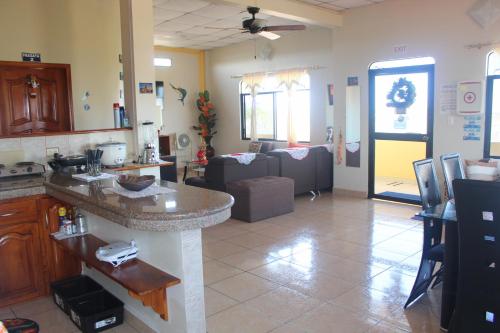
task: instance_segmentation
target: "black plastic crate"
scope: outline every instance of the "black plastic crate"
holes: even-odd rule
[[[110,328],[123,324],[123,314],[124,310],[123,303],[110,293],[105,290],[93,293],[74,299],[69,302],[70,312],[70,317],[74,324],[84,333],[91,333],[100,332]]]
[[[54,301],[65,313],[69,314],[69,309],[68,302],[75,298],[83,296],[87,294],[94,293],[103,290],[103,287],[92,279],[87,276],[83,275],[78,276],[58,281],[51,284],[52,292]]]

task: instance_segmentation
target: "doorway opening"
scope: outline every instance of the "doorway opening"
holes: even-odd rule
[[[369,73],[369,197],[415,204],[420,204],[420,196],[413,169],[412,162],[418,160],[432,157],[434,90],[434,58],[427,57],[378,62],[371,64]]]

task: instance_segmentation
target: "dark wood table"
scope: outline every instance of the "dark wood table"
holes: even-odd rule
[[[419,213],[417,215],[424,218],[429,218],[441,220],[445,227],[445,250],[443,263],[445,268],[444,270],[442,294],[441,316],[440,325],[442,329],[447,330],[451,321],[455,307],[458,277],[458,228],[454,200],[451,200],[445,203],[440,204]]]

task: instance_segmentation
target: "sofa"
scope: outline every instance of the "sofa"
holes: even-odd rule
[[[333,186],[333,153],[329,152],[325,146],[312,146],[308,147],[309,151],[306,157],[299,160],[292,157],[287,151],[281,150],[274,150],[267,153],[270,156],[276,157],[279,161],[279,176],[291,178],[296,182],[294,187],[295,195],[306,193],[312,191],[331,190]]]
[[[239,163],[235,158],[218,156],[211,158],[205,168],[205,172],[204,176],[187,178],[185,184],[214,190],[226,192],[228,183],[234,181],[270,176],[279,176],[279,160],[275,157],[260,153],[257,153],[254,160],[248,165]]]

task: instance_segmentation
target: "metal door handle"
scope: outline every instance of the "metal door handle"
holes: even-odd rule
[[[422,140],[427,142],[429,140],[429,136],[425,135],[422,137]]]

